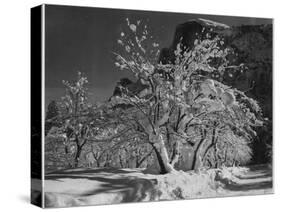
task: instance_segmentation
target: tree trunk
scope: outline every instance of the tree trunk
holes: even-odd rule
[[[178,162],[180,155],[179,143],[180,142],[176,141],[173,148],[173,153],[171,158],[171,162],[170,162],[173,167],[174,167],[174,165]]]
[[[149,153],[144,156],[142,156],[144,157],[140,159],[138,156],[136,159],[136,168],[139,168],[146,159],[152,154],[153,150],[152,149]]]
[[[101,155],[98,155],[98,152],[96,155],[92,149],[92,153],[95,160],[98,168],[100,167],[100,163]]]
[[[214,146],[212,142],[211,144],[208,145],[203,154],[202,161],[205,162],[206,161],[206,157],[211,148]]]
[[[103,166],[104,167],[109,167],[109,154],[107,154],[106,157],[105,162]]]
[[[119,155],[119,163],[121,168],[125,167],[123,165],[123,164],[121,155]]]
[[[219,167],[219,163],[217,150],[217,146],[218,145],[214,144],[214,156],[215,164],[215,168],[218,168]]]
[[[212,133],[212,137],[211,142],[207,147],[204,152],[202,160],[204,162],[206,159],[206,157],[209,151],[213,146],[214,148],[215,143],[216,145],[216,139],[217,141],[216,136],[216,128],[213,128]]]
[[[79,164],[79,161],[80,157],[82,150],[81,152],[82,148],[82,147],[78,145],[77,144],[77,149],[74,159],[74,168],[77,168]]]
[[[202,137],[199,142],[195,149],[193,156],[192,165],[191,169],[194,170],[196,168],[196,164],[197,165],[199,160],[201,160],[201,158],[199,156],[201,151],[200,151],[203,144],[205,140],[205,139],[206,138]]]
[[[99,160],[100,159],[96,160],[97,167],[99,168],[100,167],[100,163]]]
[[[195,149],[192,162],[192,167],[191,167],[193,171],[195,169],[197,164],[198,164],[199,161],[201,165],[202,159],[200,155],[201,151],[201,147],[203,146],[204,142],[206,139],[206,130],[201,130],[201,138],[198,144]]]
[[[176,171],[175,170],[170,162],[167,150],[165,146],[164,140],[162,135],[160,133],[156,133],[156,135],[154,134],[152,134],[148,137],[150,137],[150,141],[156,155],[160,168],[160,173],[163,174],[170,173],[174,171]]]

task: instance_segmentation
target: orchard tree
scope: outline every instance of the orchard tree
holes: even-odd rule
[[[207,165],[210,167],[219,167],[223,165],[244,164],[244,165],[250,161],[252,152],[251,147],[253,139],[256,135],[255,128],[261,126],[262,122],[259,120],[261,115],[261,110],[258,105],[257,102],[249,98],[242,92],[232,89],[235,96],[235,102],[224,110],[219,111],[205,115],[201,119],[201,123],[204,128],[204,134],[201,141],[196,147],[192,167],[194,170],[198,163]],[[224,89],[230,89],[220,83],[219,82],[220,87],[224,87]],[[250,112],[249,108],[253,109]]]
[[[136,160],[132,166],[139,167],[151,156],[151,150],[141,143],[146,140],[145,136],[142,132],[137,132],[133,129],[138,129],[140,126],[135,108],[131,108],[130,116],[124,111],[117,108],[113,109],[110,103],[97,104],[93,105],[89,103],[87,96],[87,90],[86,86],[88,82],[87,78],[80,73],[78,73],[77,79],[72,81],[62,81],[66,88],[65,97],[64,95],[58,105],[59,111],[58,115],[54,118],[61,124],[52,130],[47,137],[48,143],[47,148],[51,150],[48,157],[53,159],[67,167],[69,163],[73,167],[83,166],[84,165],[101,167],[118,166],[114,162],[122,158],[127,161],[131,160],[133,154]],[[113,154],[119,157],[113,160]],[[143,155],[140,154],[147,151],[147,153]],[[64,153],[62,156],[62,149],[64,149]],[[66,147],[61,148],[62,144]],[[136,145],[137,141],[141,142]],[[125,152],[121,152],[122,148]]]
[[[70,146],[70,150],[74,151],[73,164],[74,167],[77,167],[81,158],[82,152],[85,145],[92,141],[95,135],[95,121],[97,117],[100,117],[97,109],[96,112],[94,106],[88,102],[87,91],[86,84],[87,86],[88,81],[86,77],[82,75],[82,73],[78,72],[77,80],[71,81],[62,81],[66,89],[66,93],[64,97],[62,97],[61,108],[61,118],[64,123],[63,127],[65,132],[66,141],[65,142],[68,148]]]
[[[113,131],[107,135],[102,135],[101,138],[96,138],[96,142],[107,143],[111,144],[108,147],[114,156],[114,161],[118,161],[120,162],[112,166],[117,166],[123,168],[138,168],[142,166],[142,164],[149,164],[151,160],[152,150],[151,146],[147,144],[148,136],[144,130],[142,125],[143,119],[143,114],[140,113],[138,109],[129,105],[124,102],[122,102],[120,97],[116,97],[111,99],[104,109],[104,120],[102,121],[105,127],[101,128],[102,132]]]

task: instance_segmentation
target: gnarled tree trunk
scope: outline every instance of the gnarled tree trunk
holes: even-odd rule
[[[76,147],[77,147],[76,152],[74,158],[74,168],[77,168],[79,164],[79,162],[81,155],[84,144],[85,146],[86,140],[84,139],[79,139],[77,135],[75,139]]]
[[[200,155],[201,151],[201,148],[205,140],[205,138],[201,138],[198,144],[195,149],[192,162],[192,165],[191,169],[194,170],[198,168],[201,168],[197,166],[201,159]]]
[[[202,160],[201,151],[202,147],[206,140],[206,130],[202,130],[201,133],[201,138],[199,142],[195,148],[195,149],[192,162],[192,166],[191,168],[192,170],[200,168],[200,167],[202,164]],[[198,165],[198,164],[200,164],[199,168]]]
[[[156,155],[160,168],[160,173],[163,174],[170,173],[176,170],[174,168],[173,166],[170,162],[170,161],[167,150],[164,140],[163,136],[159,131],[161,130],[159,130],[155,132],[157,133],[151,133],[149,137],[150,139],[150,143]]]
[[[81,156],[82,148],[81,147],[77,145],[77,149],[74,159],[74,168],[77,168],[79,164],[80,156]]]

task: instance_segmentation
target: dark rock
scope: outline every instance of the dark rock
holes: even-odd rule
[[[177,26],[176,29],[173,41],[170,47],[168,48],[163,48],[160,53],[159,62],[160,62],[164,63],[162,64],[173,63],[175,58],[174,56],[174,52],[176,49],[179,42],[186,48],[191,48],[194,44],[195,39],[199,38],[203,39],[206,37],[207,33],[212,37],[219,34],[224,33],[226,33],[230,28],[230,27],[224,24],[203,19],[193,19],[195,20],[190,20],[184,23]]]

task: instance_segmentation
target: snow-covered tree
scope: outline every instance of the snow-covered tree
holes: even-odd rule
[[[121,32],[118,42],[122,50],[116,54],[116,60],[115,65],[121,70],[125,70],[130,72],[135,75],[136,80],[142,84],[144,89],[140,92],[136,93],[126,87],[120,88],[123,89],[122,95],[115,98],[116,104],[122,105],[127,105],[129,109],[135,111],[135,116],[131,119],[137,121],[139,126],[137,131],[146,135],[146,141],[150,144],[156,155],[162,173],[174,172],[174,166],[177,162],[180,154],[179,149],[180,144],[190,145],[195,149],[204,144],[207,139],[209,131],[216,127],[214,116],[218,119],[225,117],[231,131],[246,138],[254,131],[254,127],[257,123],[257,115],[260,111],[258,105],[251,99],[241,92],[225,85],[221,82],[217,81],[218,77],[213,77],[223,73],[228,67],[228,62],[227,57],[229,49],[225,48],[223,40],[218,37],[208,36],[204,40],[196,39],[192,48],[186,48],[179,43],[174,53],[176,58],[174,63],[166,64],[162,64],[158,62],[159,49],[159,44],[153,40],[153,36],[151,36],[147,25],[142,25],[142,22],[132,23],[127,19],[128,30]],[[174,144],[173,153],[169,154],[166,138],[173,136]],[[233,119],[238,121],[232,122]]]
[[[71,81],[63,81],[66,91],[65,95],[62,99],[60,106],[61,106],[61,117],[60,117],[63,122],[66,149],[66,153],[70,152],[74,154],[73,161],[73,166],[77,167],[81,158],[82,151],[85,145],[91,141],[95,134],[95,119],[97,116],[98,111],[94,111],[93,105],[88,102],[87,95],[87,90],[86,85],[88,82],[87,77],[83,76],[82,73],[78,72],[77,80]]]

